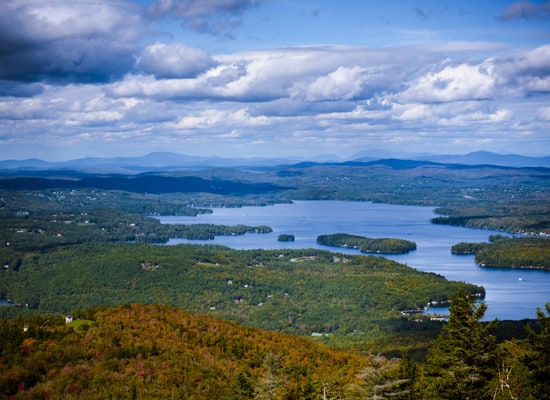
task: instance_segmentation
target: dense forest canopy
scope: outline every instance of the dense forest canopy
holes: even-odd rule
[[[494,324],[484,326],[478,322],[484,310],[475,305],[460,287],[452,298],[450,319],[434,342],[425,361],[418,364],[406,356],[399,360],[378,355],[357,354],[333,349],[305,338],[252,328],[163,305],[128,305],[84,311],[68,316],[35,316],[22,319],[0,320],[0,399],[25,398],[86,398],[90,399],[121,398],[157,399],[162,398],[225,399],[308,399],[331,398],[353,399],[376,398],[405,400],[442,398],[457,399],[526,399],[546,399],[550,390],[549,348],[550,322],[550,304],[546,307],[547,315],[539,309],[537,325],[528,328],[524,340],[507,340],[497,345],[493,334]]]
[[[402,311],[420,309],[430,302],[445,302],[458,287],[458,282],[449,282],[439,275],[421,272],[381,257],[367,256],[346,256],[319,250],[259,250],[239,251],[217,246],[184,245],[168,246],[143,245],[126,243],[90,243],[56,248],[51,250],[24,254],[17,270],[11,268],[0,270],[0,294],[23,307],[45,313],[66,312],[103,305],[111,305],[141,302],[169,304],[188,310],[212,314],[262,328],[309,335],[314,332],[348,334],[359,331],[366,334],[387,321],[402,318]],[[468,292],[481,298],[485,293],[482,287],[467,284]],[[1,312],[17,312],[12,308],[3,308]]]

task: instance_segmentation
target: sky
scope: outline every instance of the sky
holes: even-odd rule
[[[462,154],[480,150],[536,156],[550,155],[550,1],[462,0],[338,0],[1,0],[0,15],[0,159],[38,158],[53,161],[90,157],[136,156],[165,151],[198,156],[310,158],[328,154],[345,159],[359,152]]]

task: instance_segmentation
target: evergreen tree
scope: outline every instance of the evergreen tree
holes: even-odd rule
[[[528,326],[526,328],[528,336],[527,354],[525,358],[525,363],[528,369],[533,396],[533,398],[541,400],[546,399],[550,399],[550,302],[545,305],[546,310],[549,315],[545,316],[544,312],[537,308],[538,326],[534,329]]]
[[[527,351],[527,346],[526,341],[513,339],[514,340],[508,340],[500,344],[497,348],[497,370],[492,384],[493,390],[493,400],[533,399],[532,394],[532,382],[530,382],[530,376],[529,371],[524,362]]]
[[[430,349],[419,380],[419,391],[425,399],[451,399],[464,400],[469,399],[482,400],[491,398],[491,392],[489,384],[495,372],[495,338],[491,333],[494,328],[494,323],[484,325],[479,322],[483,316],[487,305],[474,303],[474,299],[468,296],[462,286],[455,295],[451,298],[450,317]]]

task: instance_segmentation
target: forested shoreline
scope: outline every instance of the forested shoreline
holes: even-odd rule
[[[538,237],[506,237],[500,236],[485,243],[459,243],[451,247],[452,254],[475,254],[475,261],[479,266],[491,268],[510,268],[550,270],[550,238]]]

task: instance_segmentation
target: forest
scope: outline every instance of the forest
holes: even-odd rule
[[[369,256],[345,256],[319,250],[260,250],[238,251],[219,246],[191,245],[163,246],[129,243],[89,243],[62,247],[40,252],[29,252],[21,256],[18,268],[0,269],[0,294],[20,307],[0,307],[5,316],[34,310],[41,314],[66,312],[106,305],[137,303],[161,303],[229,319],[252,326],[309,336],[313,333],[358,336],[364,339],[377,338],[381,330],[389,334],[393,332],[392,322],[402,330],[416,330],[418,325],[402,315],[405,310],[415,310],[419,315],[426,304],[432,302],[446,302],[459,285],[435,274],[421,272],[381,257]],[[484,288],[466,283],[464,288],[473,296],[484,297]]]
[[[160,398],[199,399],[435,399],[548,399],[550,391],[550,353],[548,349],[550,334],[550,305],[544,311],[538,310],[536,325],[527,327],[525,338],[507,340],[497,343],[494,334],[495,324],[480,324],[485,308],[478,305],[460,287],[451,300],[450,318],[434,341],[424,361],[416,363],[406,355],[400,359],[338,350],[302,337],[253,328],[168,306],[135,304],[88,310],[66,316],[35,316],[0,321],[0,399],[40,399],[53,398],[76,399],[156,399]]]
[[[402,254],[416,249],[416,244],[413,242],[401,239],[393,238],[376,238],[376,239],[355,235],[338,233],[340,234],[319,235],[317,239],[317,243],[328,246],[358,248],[361,252],[366,253],[397,254]]]

